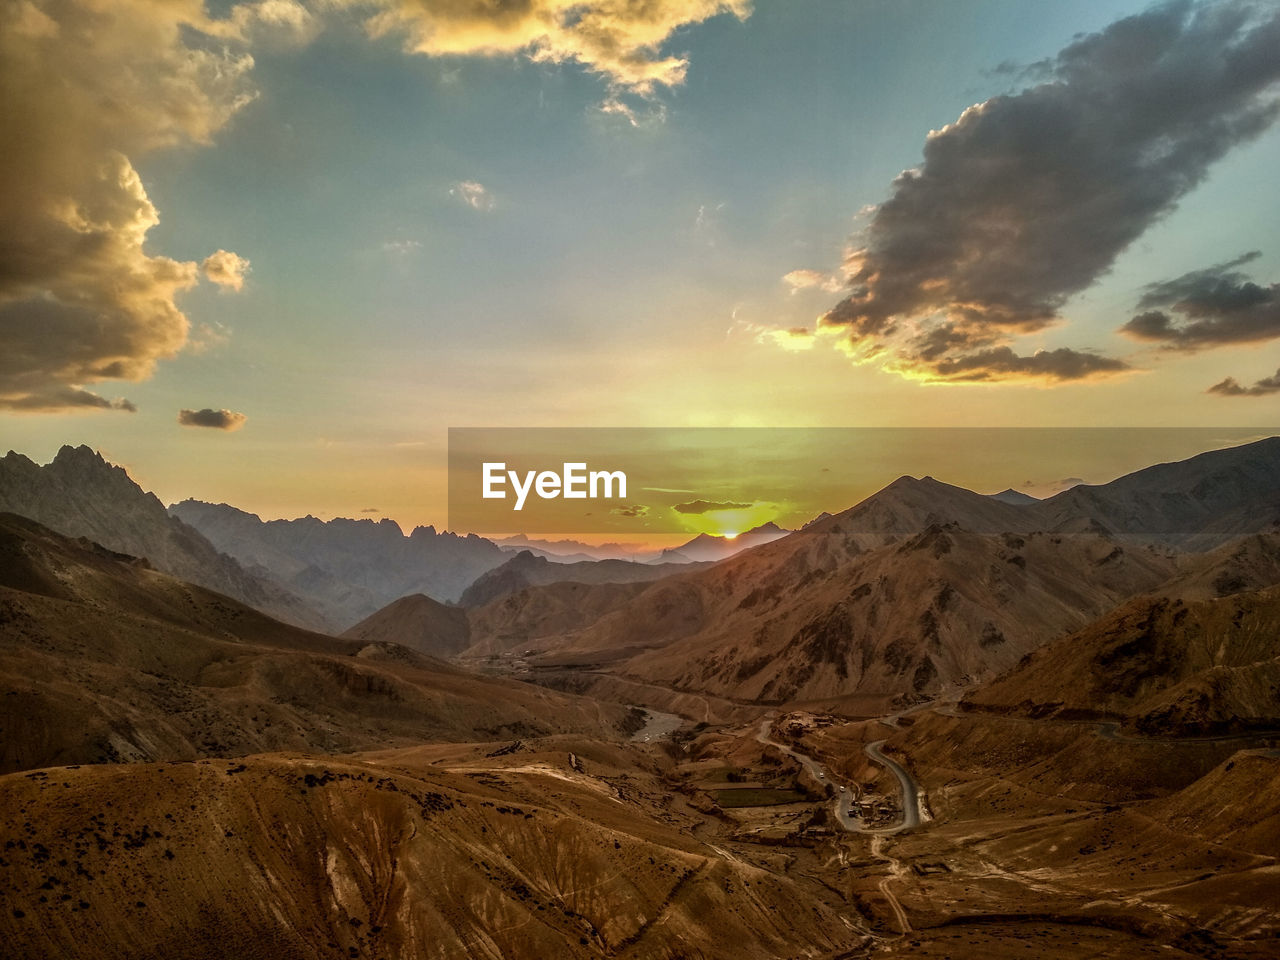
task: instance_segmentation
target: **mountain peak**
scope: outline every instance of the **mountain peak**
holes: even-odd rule
[[[64,445],[60,448],[50,465],[62,469],[71,468],[85,470],[90,470],[102,468],[113,469],[113,465],[108,462],[97,451],[84,444],[78,446]]]
[[[989,495],[990,499],[1012,504],[1019,505],[1037,503],[1041,501],[1037,498],[1011,488],[1006,489],[994,494]]]

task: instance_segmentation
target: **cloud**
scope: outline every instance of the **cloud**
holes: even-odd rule
[[[903,375],[951,381],[986,369],[983,379],[1086,379],[1127,370],[1124,362],[1073,351],[1021,356],[1012,349],[1016,339],[1061,323],[1064,304],[1107,272],[1120,254],[1202,180],[1213,162],[1270,127],[1280,110],[1275,88],[1280,76],[1280,10],[1241,2],[1201,5],[1175,0],[1078,38],[1036,69],[1043,82],[971,106],[953,123],[927,135],[922,164],[898,175],[890,197],[876,208],[846,264],[853,291],[820,320],[844,334],[846,351],[860,363],[878,358]]]
[[[708,501],[699,499],[674,505],[672,509],[683,514],[701,514],[713,511],[724,510],[741,510],[750,509],[755,504],[733,502],[729,501],[719,502]]]
[[[246,13],[239,23],[209,20],[200,4],[126,0],[105,4],[83,0],[18,0],[0,7],[0,82],[13,109],[6,110],[4,138],[10,147],[0,152],[0,246],[4,251],[0,280],[0,408],[27,412],[101,408],[128,409],[85,388],[103,380],[139,381],[151,375],[156,363],[179,352],[187,341],[188,323],[175,298],[198,282],[198,265],[146,252],[146,236],[159,219],[135,169],[137,159],[164,148],[206,143],[254,94],[247,80],[252,63],[239,36],[254,20]]]
[[[31,411],[126,408],[89,389],[103,380],[142,381],[189,344],[189,323],[177,299],[199,281],[202,265],[147,251],[147,235],[160,220],[134,165],[161,149],[207,144],[254,97],[251,47],[307,44],[319,34],[330,11],[346,5],[374,35],[401,32],[409,50],[432,55],[525,55],[537,61],[578,63],[607,81],[609,98],[645,96],[683,82],[688,62],[661,50],[677,29],[722,14],[749,15],[749,0],[349,0],[312,4],[282,0],[219,4],[220,17],[210,16],[203,0],[112,0],[9,0],[0,7],[0,82],[7,104],[0,170],[0,409]],[[227,289],[241,289],[249,263],[222,249],[203,260],[204,276]],[[483,187],[470,181],[457,185],[459,199],[478,210],[492,209],[493,199]]]
[[[812,349],[815,342],[814,334],[808,329],[803,327],[763,330],[757,336],[757,342],[764,343],[768,342],[790,352],[798,352]]]
[[[1021,486],[1021,491],[1040,499],[1048,498],[1087,482],[1083,478],[1075,477],[1069,477],[1056,480],[1044,481],[1026,480]]]
[[[700,204],[695,215],[694,226],[695,232],[713,231],[719,228],[720,217],[727,205],[724,201],[714,204]]]
[[[1175,279],[1149,285],[1137,307],[1153,308],[1132,317],[1119,331],[1134,339],[1158,343],[1167,349],[1191,351],[1229,344],[1262,342],[1280,337],[1280,283],[1262,287],[1234,268],[1257,258],[1260,254],[1254,251],[1222,264],[1185,274]],[[1176,321],[1171,313],[1181,315]]]
[[[383,243],[381,249],[386,253],[399,257],[406,257],[421,250],[423,244],[419,241],[410,239],[408,240],[388,241]]]
[[[72,412],[76,410],[102,409],[123,411],[132,413],[137,411],[137,406],[130,400],[123,398],[110,400],[92,392],[74,387],[59,386],[46,389],[0,403],[0,408],[21,412]]]
[[[222,347],[229,342],[231,334],[230,329],[221,323],[215,321],[211,323],[199,323],[192,326],[189,331],[186,348],[189,353],[200,354]]]
[[[645,505],[631,504],[610,509],[610,514],[623,517],[632,518],[641,518],[649,515],[650,511],[649,507]]]
[[[1094,377],[1121,372],[1131,368],[1124,361],[1092,353],[1063,348],[1039,351],[1029,356],[1018,355],[1009,347],[1001,346],[956,356],[944,356],[924,368],[924,378],[932,382],[972,383],[977,382],[997,382],[1016,379],[1058,382],[1085,380]]]
[[[801,289],[818,288],[831,293],[838,292],[845,282],[839,277],[813,269],[801,268],[789,272],[782,277],[783,282],[790,286],[793,293]]]
[[[606,97],[600,104],[598,108],[603,115],[618,117],[626,121],[628,125],[634,128],[653,128],[666,123],[667,111],[664,104],[650,100],[629,102],[616,92]]]
[[[178,422],[184,426],[212,428],[230,432],[240,429],[247,420],[247,416],[241,413],[223,409],[218,410],[206,408],[197,411],[188,409],[181,410],[178,415]]]
[[[240,291],[243,287],[245,276],[250,270],[250,261],[234,253],[221,249],[205,258],[201,266],[206,278],[217,285],[229,290]]]
[[[379,508],[362,508],[360,512],[367,514],[375,514],[381,512]]]
[[[366,22],[373,36],[402,33],[408,50],[433,56],[470,54],[503,55],[522,53],[537,62],[575,62],[606,79],[613,88],[643,95],[652,94],[658,86],[673,87],[684,82],[688,64],[684,58],[662,54],[661,47],[679,28],[728,13],[743,19],[750,14],[750,0],[519,0],[513,3],[490,0],[382,0],[377,13]]]
[[[1256,381],[1249,387],[1242,386],[1235,378],[1229,377],[1218,383],[1208,388],[1207,393],[1223,396],[1238,397],[1246,396],[1251,397],[1266,396],[1280,392],[1280,369],[1276,374]]]
[[[449,191],[450,195],[473,209],[486,212],[492,210],[495,205],[495,200],[484,185],[476,181],[462,181],[455,184]]]

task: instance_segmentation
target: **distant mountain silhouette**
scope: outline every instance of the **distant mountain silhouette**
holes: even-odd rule
[[[790,532],[770,521],[731,538],[702,533],[682,545],[664,550],[652,563],[683,563],[716,562],[738,554],[745,550],[785,537]]]
[[[325,522],[310,516],[298,519],[262,521],[258,516],[227,505],[188,500],[172,505],[169,512],[199,530],[219,548],[250,568],[265,570],[316,605],[340,629],[352,626],[398,598],[419,592],[441,602],[454,600],[481,574],[504,563],[510,556],[489,540],[476,536],[437,532],[433,526],[417,527],[408,535],[391,519],[336,519]]]
[[[532,586],[564,582],[588,583],[593,584],[647,582],[691,569],[688,564],[647,564],[623,560],[586,561],[571,563],[555,562],[527,551],[523,551],[501,565],[484,573],[464,591],[459,602],[463,607],[480,607],[504,596],[518,592]]]
[[[1019,505],[1031,504],[1039,502],[1038,499],[1027,494],[1015,490],[1011,488],[1008,488],[995,494],[988,495],[993,499],[1012,504]]]

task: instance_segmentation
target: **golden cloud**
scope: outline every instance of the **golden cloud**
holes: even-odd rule
[[[487,54],[492,55],[524,53],[534,60],[555,63],[573,61],[606,78],[613,85],[642,95],[652,93],[658,85],[670,87],[683,83],[689,62],[680,57],[662,55],[659,48],[678,28],[728,13],[744,19],[751,12],[750,0],[525,0],[497,3],[487,0],[387,0],[366,25],[373,36],[403,32],[409,51],[431,55]]]
[[[226,250],[219,249],[204,260],[201,266],[207,279],[223,288],[238,291],[243,288],[245,276],[250,271],[250,261]]]
[[[205,145],[253,98],[251,45],[310,42],[323,28],[322,12],[345,5],[362,17],[371,33],[403,32],[408,50],[434,55],[524,54],[537,61],[578,63],[608,80],[609,98],[681,83],[688,63],[660,49],[678,28],[727,13],[747,17],[750,0],[344,0],[308,6],[295,0],[261,0],[233,5],[220,20],[210,17],[203,0],[10,0],[0,7],[0,81],[8,101],[0,162],[0,247],[6,252],[0,278],[0,410],[130,409],[128,401],[109,401],[88,388],[104,380],[145,380],[159,363],[191,344],[190,326],[176,299],[203,275],[226,290],[242,288],[249,261],[220,249],[197,264],[146,252],[147,233],[160,221],[133,164],[157,150],[188,144]],[[468,180],[455,186],[457,197],[477,210],[491,209],[493,198],[480,184]]]
[[[0,296],[0,407],[25,411],[118,406],[83,388],[100,380],[140,380],[150,375],[157,361],[174,355],[187,343],[188,321],[176,304],[176,295],[198,282],[197,264],[148,254],[143,243],[158,219],[132,161],[154,150],[183,143],[204,143],[254,96],[246,81],[252,58],[199,40],[227,31],[207,19],[202,4],[189,1],[161,4],[132,0],[104,4],[78,0],[22,0],[0,11],[0,84],[21,108],[7,113],[5,140],[22,148],[0,151],[0,240],[6,251]]]

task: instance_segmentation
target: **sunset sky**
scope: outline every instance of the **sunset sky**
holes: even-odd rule
[[[0,444],[46,462],[64,442],[93,445],[164,499],[222,500],[266,516],[391,516],[405,525],[446,522],[446,429],[473,426],[1226,426],[1238,437],[1280,425],[1280,4],[893,0],[522,0],[406,0],[228,3],[79,0],[2,0],[0,65],[4,96],[0,243]],[[1020,462],[1016,474],[953,478],[996,489],[1031,479]],[[1075,468],[1087,480],[1106,480],[1115,463],[1101,460]]]

